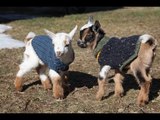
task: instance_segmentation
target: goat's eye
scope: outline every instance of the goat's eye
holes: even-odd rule
[[[66,44],[65,47],[68,47],[69,45],[70,44]]]
[[[89,34],[87,35],[86,36],[85,41],[88,42],[94,38],[94,35],[93,34]]]
[[[90,39],[94,36],[92,34],[88,34],[86,37],[86,38]]]

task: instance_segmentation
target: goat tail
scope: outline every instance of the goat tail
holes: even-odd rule
[[[26,43],[28,41],[34,38],[36,35],[34,32],[29,32],[25,38],[24,42]]]
[[[148,34],[145,34],[139,37],[141,38],[139,38],[141,41],[141,43],[147,44],[151,46],[153,50],[158,44],[158,43],[156,39],[152,36]]]

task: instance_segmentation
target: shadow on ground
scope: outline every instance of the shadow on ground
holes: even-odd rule
[[[70,88],[70,92],[71,92],[76,88],[80,88],[86,86],[88,88],[92,88],[93,86],[97,86],[98,85],[97,82],[97,77],[93,76],[89,74],[77,71],[69,71],[69,78]]]
[[[68,88],[64,88],[66,89],[65,92],[65,97],[67,97],[69,93],[75,90],[75,88],[80,88],[86,86],[88,88],[92,88],[93,86],[97,86],[97,79],[96,77],[86,73],[75,71],[69,71],[69,82],[70,86],[69,84],[69,90]],[[36,85],[41,85],[41,81],[39,80],[33,82],[32,83],[26,84],[24,84],[22,92],[29,88],[30,87]]]
[[[42,84],[40,80],[37,80],[33,82],[28,84],[24,84],[23,87],[22,92],[23,92],[30,87],[36,85],[41,85]]]
[[[123,85],[124,89],[124,96],[130,89],[139,90],[140,90],[140,88],[134,77],[131,75],[127,75],[127,78],[125,80]],[[149,101],[153,100],[159,96],[158,92],[160,91],[160,79],[153,78],[152,81],[150,89],[149,100]]]
[[[91,88],[96,85],[97,85],[97,77],[93,76],[89,74],[77,71],[69,71],[69,77],[70,83],[72,88],[79,87],[77,88],[86,86],[87,88]]]
[[[160,79],[154,78],[153,78],[150,91],[150,100],[153,100],[159,96],[158,92],[160,91]]]
[[[80,88],[84,87],[91,88],[98,85],[97,81],[97,77],[93,76],[89,74],[77,71],[69,71],[69,85],[70,83],[69,89],[65,90],[65,97],[67,97],[69,93],[70,93],[76,89],[74,88]],[[123,84],[124,91],[124,95],[126,95],[126,94],[130,89],[139,90],[140,88],[134,77],[132,75],[128,75],[128,73],[125,77]],[[150,93],[149,97],[150,95],[149,101],[153,100],[159,96],[158,92],[160,91],[160,79],[153,78],[152,83],[150,89]],[[41,82],[42,81],[38,80],[31,83],[27,84],[26,83],[23,87],[23,90],[21,91],[24,91],[30,87],[31,86],[41,84]],[[103,99],[107,99],[108,98],[114,94],[114,92],[110,92],[108,95],[103,98]],[[111,83],[114,83],[113,79],[111,79],[107,82]]]
[[[127,74],[126,73],[125,78],[123,82],[124,93],[124,97],[130,89],[139,90],[140,90],[140,88],[137,82],[133,76],[129,74]],[[160,79],[153,78],[152,81],[150,89],[149,100],[149,101],[153,100],[159,96],[158,92],[160,91]],[[110,94],[103,99],[106,99],[112,95],[114,94],[114,92],[110,92],[112,93],[108,93]],[[109,82],[109,83],[113,83],[114,82],[112,78]]]

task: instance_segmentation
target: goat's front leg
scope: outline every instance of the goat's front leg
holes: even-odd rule
[[[100,71],[98,78],[98,88],[99,86],[98,91],[96,95],[96,99],[98,100],[102,100],[103,95],[104,97],[105,87],[105,81],[107,77],[107,74],[111,68],[110,66],[105,65],[105,67],[104,65]]]
[[[119,70],[115,70],[115,75],[114,79],[115,85],[115,92],[114,96],[122,97],[123,95],[124,90],[122,85],[124,77],[124,76]]]
[[[62,80],[63,80],[61,76],[56,72],[54,70],[50,70],[49,73],[49,75],[53,84],[53,94],[54,98],[59,99],[63,99],[64,97],[64,90],[62,84]]]

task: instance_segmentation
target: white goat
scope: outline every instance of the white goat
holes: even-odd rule
[[[48,35],[37,35],[36,37],[35,33],[31,32],[26,36],[25,41],[26,44],[24,53],[24,57],[23,61],[19,66],[19,70],[16,76],[14,83],[16,90],[21,91],[22,91],[23,87],[23,81],[22,79],[23,75],[35,68],[37,72],[38,73],[43,86],[46,89],[50,89],[51,85],[49,80],[45,73],[47,66],[49,69],[49,76],[52,82],[53,86],[53,95],[56,99],[60,99],[64,98],[64,90],[63,86],[64,80],[66,77],[66,72],[67,72],[69,68],[69,64],[73,62],[74,60],[74,49],[73,51],[71,42],[73,37],[76,32],[77,28],[77,24],[75,27],[69,34],[65,33],[57,33],[55,34],[45,29],[46,34]],[[58,64],[58,65],[55,64],[59,63]]]

